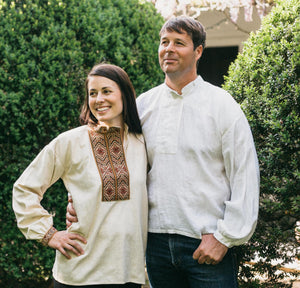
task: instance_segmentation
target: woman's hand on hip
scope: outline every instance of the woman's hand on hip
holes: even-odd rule
[[[79,241],[85,244],[87,243],[86,239],[82,236],[78,234],[74,233],[68,232],[65,230],[61,231],[59,231],[55,233],[51,239],[49,240],[48,245],[49,246],[61,252],[67,259],[71,259],[69,252],[71,252],[78,256],[83,255],[84,251],[81,246],[78,242]]]

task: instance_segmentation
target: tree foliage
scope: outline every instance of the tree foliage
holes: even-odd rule
[[[241,104],[246,114],[253,132],[260,164],[261,182],[261,190],[260,213],[258,226],[253,238],[241,251],[242,261],[253,260],[255,255],[259,256],[261,260],[252,268],[244,266],[240,275],[242,279],[253,278],[255,273],[264,274],[268,279],[266,287],[281,287],[285,284],[279,284],[279,278],[290,276],[285,273],[275,273],[278,267],[273,266],[275,260],[282,264],[294,261],[296,241],[294,235],[295,222],[300,219],[300,92],[299,78],[300,70],[300,2],[296,0],[279,0],[277,5],[263,21],[261,28],[256,34],[252,34],[246,43],[243,53],[239,55],[237,60],[232,64],[224,86]],[[243,287],[256,287],[249,284],[244,281]]]
[[[157,62],[158,33],[163,21],[150,3],[142,4],[135,0],[27,0],[0,1],[0,131],[0,191],[0,287],[42,287],[50,275],[55,253],[50,249],[42,247],[34,241],[26,241],[17,228],[15,218],[11,206],[11,193],[13,184],[25,168],[48,142],[60,133],[79,125],[78,118],[84,91],[83,87],[86,74],[94,64],[104,61],[121,66],[129,74],[138,94],[161,82],[164,77]],[[55,224],[59,229],[64,229],[67,195],[60,181],[47,192],[42,204],[53,213],[56,213]]]

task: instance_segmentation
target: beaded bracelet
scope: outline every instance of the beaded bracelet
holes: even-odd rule
[[[57,229],[52,226],[45,235],[42,240],[41,242],[43,244],[41,245],[48,246],[48,243],[53,236],[57,231]]]

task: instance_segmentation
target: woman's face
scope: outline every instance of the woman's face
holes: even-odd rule
[[[98,122],[110,127],[122,127],[124,122],[122,114],[123,110],[122,94],[119,87],[117,83],[105,77],[99,76],[89,76],[88,86],[89,100],[89,106],[92,113],[98,121]]]

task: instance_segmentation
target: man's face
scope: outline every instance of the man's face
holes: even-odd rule
[[[202,46],[199,46],[194,50],[193,42],[190,36],[185,32],[181,34],[174,31],[170,32],[166,31],[162,33],[158,53],[159,57],[159,61],[161,68],[166,74],[170,76],[174,73],[178,76],[185,76],[192,72],[195,73],[196,71],[197,60],[201,57],[202,51]]]

